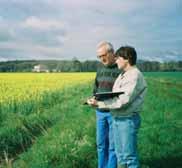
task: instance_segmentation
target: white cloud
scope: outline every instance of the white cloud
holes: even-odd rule
[[[19,54],[23,53],[29,55],[30,55],[36,59],[35,55],[39,55],[39,58],[44,58],[44,57],[52,59],[62,59],[62,54],[63,56],[62,52],[63,52],[61,48],[59,47],[54,47],[54,48],[42,46],[40,45],[36,45],[29,43],[30,44],[26,43],[4,43],[0,45],[0,51],[1,49],[6,50],[12,50]],[[26,55],[22,56],[22,57],[26,58]]]
[[[91,59],[95,59],[95,48],[98,42],[102,40],[106,40],[112,42],[116,49],[124,44],[133,45],[139,50],[143,57],[145,56],[160,55],[160,51],[171,50],[180,48],[177,42],[180,43],[179,35],[181,31],[179,29],[181,22],[175,22],[176,17],[175,13],[178,0],[170,1],[172,0],[154,0],[150,1],[144,0],[131,0],[127,1],[115,0],[106,0],[102,1],[94,0],[40,0],[38,1],[34,0],[30,1],[14,0],[11,3],[5,0],[0,2],[1,9],[0,10],[0,34],[3,39],[0,44],[0,50],[3,46],[8,52],[11,48],[28,56],[39,55],[39,58],[56,57],[65,56],[68,60],[75,56],[79,58]],[[16,53],[11,52],[11,55],[17,56]],[[6,8],[10,10],[5,13]],[[171,25],[174,29],[169,29]],[[173,41],[171,46],[171,40]]]
[[[4,62],[2,61],[8,61],[8,59],[4,58],[5,57],[0,56],[0,61]]]
[[[45,20],[39,18],[35,16],[31,16],[27,18],[22,24],[23,27],[28,27],[36,29],[46,30],[53,29],[63,29],[65,27],[65,23],[61,22],[62,21],[52,20],[47,20],[43,19]]]
[[[0,17],[0,22],[4,21],[3,20],[3,17],[1,15]]]

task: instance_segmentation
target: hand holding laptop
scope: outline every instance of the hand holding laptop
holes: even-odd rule
[[[93,98],[87,99],[87,104],[91,106],[96,107],[98,106],[97,99],[96,101],[95,97],[91,97]]]

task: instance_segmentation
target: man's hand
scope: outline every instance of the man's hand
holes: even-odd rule
[[[87,99],[88,106],[89,105],[94,107],[98,107],[98,104],[96,99],[94,98],[89,98],[91,99]]]

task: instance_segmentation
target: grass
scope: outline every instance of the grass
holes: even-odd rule
[[[52,113],[60,113],[61,116],[60,119],[53,127],[49,128],[43,136],[39,137],[28,152],[21,155],[20,157],[15,163],[13,167],[23,168],[27,167],[40,167],[44,168],[49,167],[62,167],[66,168],[77,167],[83,168],[88,167],[86,168],[96,167],[96,156],[95,133],[94,114],[91,109],[82,105],[80,101],[80,97],[88,95],[88,93],[85,93],[86,90],[91,89],[86,86],[87,89],[81,87],[78,89],[66,93],[67,100],[62,105],[58,105],[51,109]]]
[[[182,107],[181,100],[181,96],[180,88],[176,84],[176,80],[182,86],[182,79],[179,74],[171,73],[166,74],[162,75],[163,73],[153,75],[149,73],[145,75],[148,77],[146,77],[148,85],[148,93],[145,101],[144,108],[142,114],[142,118],[143,120],[139,135],[139,145],[140,157],[143,167],[154,168],[178,168],[182,167],[182,162],[180,158],[182,158],[182,137],[181,130],[182,126],[181,113]],[[172,86],[166,84],[169,80],[171,76],[171,83],[174,82]],[[163,83],[160,82],[162,79]]]
[[[17,132],[13,134],[8,132],[5,127],[1,127],[5,134],[11,136],[9,144],[16,144],[23,145],[24,150],[18,151],[16,147],[11,154],[2,149],[3,162],[0,167],[17,168],[90,168],[95,168],[97,164],[97,160],[95,138],[95,114],[94,109],[82,105],[84,98],[90,96],[92,91],[92,83],[81,85],[70,89],[66,89],[62,92],[57,91],[57,101],[50,106],[46,106],[51,100],[51,96],[41,107],[42,110],[40,114],[35,112],[33,113],[22,115],[27,116],[26,120],[20,120],[21,117],[13,114],[8,117],[13,119],[10,119],[5,122],[14,128],[22,128],[21,121],[26,121],[26,132],[17,131]],[[181,97],[182,73],[145,73],[146,78],[148,85],[148,92],[145,101],[143,110],[141,114],[142,120],[142,125],[139,132],[138,143],[139,152],[142,168],[182,168],[182,136],[181,132],[182,126],[181,114],[182,108]],[[11,122],[17,116],[16,124]],[[24,138],[26,140],[24,145],[24,141],[19,141]],[[5,126],[5,123],[1,124]]]

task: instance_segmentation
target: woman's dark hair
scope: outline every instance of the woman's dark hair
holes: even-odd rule
[[[131,65],[135,65],[136,63],[137,58],[137,54],[135,48],[134,48],[130,46],[123,46],[121,47],[116,51],[115,56],[118,57],[123,57],[123,58],[128,60],[130,64]]]

